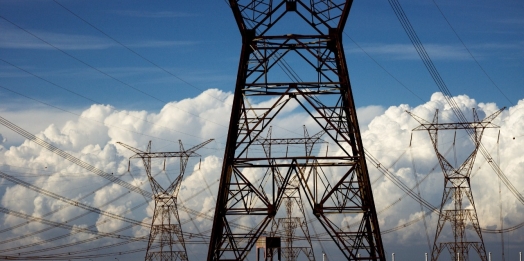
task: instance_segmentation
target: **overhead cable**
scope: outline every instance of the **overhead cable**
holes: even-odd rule
[[[403,9],[398,1],[399,0],[388,0],[396,15],[401,24],[420,57],[429,73],[446,100],[460,123],[467,123],[468,121],[460,109],[439,73],[425,49],[422,43],[418,37]],[[493,159],[482,143],[480,143],[479,149],[481,153],[488,162],[497,175],[514,196],[524,205],[524,197],[511,182]],[[465,129],[471,138],[475,143],[475,131],[471,129]]]
[[[190,86],[202,92],[206,91],[192,84],[171,72],[154,62],[140,54],[126,45],[116,39],[103,31],[99,28],[94,25],[71,10],[62,4],[55,0],[53,0],[55,3],[91,27],[121,46],[150,64],[159,69],[181,81]],[[207,94],[209,96],[223,103],[226,99],[222,100],[214,96]]]

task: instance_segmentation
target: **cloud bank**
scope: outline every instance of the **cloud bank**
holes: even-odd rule
[[[181,218],[184,232],[189,234],[188,255],[196,261],[205,255],[214,207],[233,95],[212,88],[193,98],[168,103],[159,112],[137,111],[120,111],[108,105],[93,105],[68,122],[47,125],[37,136],[103,171],[150,192],[141,160],[127,161],[134,154],[115,143],[120,142],[144,150],[147,143],[152,140],[153,151],[179,151],[178,139],[188,148],[211,138],[216,140],[198,151],[203,157],[192,159],[189,163],[179,197]],[[0,181],[0,204],[4,211],[0,216],[0,256],[23,256],[68,253],[75,255],[108,254],[107,260],[114,260],[115,253],[138,252],[124,257],[128,260],[142,260],[147,244],[143,237],[148,235],[149,228],[82,209],[57,199],[38,193],[3,177]],[[418,180],[420,195],[434,206],[440,206],[443,189],[443,177],[427,132],[411,132],[419,124],[404,111],[408,110],[430,122],[438,108],[440,123],[457,121],[441,93],[434,93],[428,102],[417,106],[401,105],[384,108],[374,106],[358,109],[364,145],[367,151],[400,180],[410,187],[415,187]],[[143,197],[75,165],[29,141],[25,141],[8,147],[4,141],[17,135],[0,126],[0,172],[69,199],[149,225],[153,211],[153,204],[150,199]],[[382,231],[388,231],[383,237],[386,250],[392,252],[401,247],[417,247],[427,252],[427,241],[433,242],[438,215],[428,214],[425,221],[421,218],[428,210],[409,197],[368,161],[376,206]],[[523,223],[524,206],[503,184],[499,187],[498,177],[480,154],[473,168],[471,184],[481,228],[501,229],[501,214],[506,229]],[[524,145],[524,100],[520,100],[518,104],[505,110],[494,122],[501,129],[487,129],[484,134],[483,144],[515,187],[522,193],[524,161],[521,149]],[[439,138],[439,150],[454,164],[460,165],[474,148],[465,132],[441,131]],[[307,115],[295,111],[291,105],[274,124],[275,131],[301,133],[303,124],[310,126],[311,122]],[[479,103],[464,95],[454,97],[468,119],[472,120],[472,108],[477,108],[481,119],[499,109],[495,103]],[[165,183],[177,173],[177,160],[167,160],[165,172],[161,161],[153,162],[152,174]],[[510,247],[524,244],[524,233],[520,230],[505,233],[506,242]],[[483,234],[487,245],[499,243],[501,234]],[[319,226],[309,233],[324,233]],[[114,233],[122,238],[110,237],[102,233]],[[456,136],[456,150],[450,149]],[[134,240],[121,245],[125,237]],[[390,230],[406,224],[411,224],[395,231]],[[260,106],[265,102],[254,102],[253,107]],[[51,225],[59,228],[48,229]],[[32,218],[38,221],[27,222]]]

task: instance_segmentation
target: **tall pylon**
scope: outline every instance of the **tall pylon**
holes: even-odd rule
[[[471,179],[471,173],[485,128],[496,128],[500,127],[491,122],[506,108],[502,108],[480,122],[477,112],[473,108],[473,113],[474,121],[462,123],[438,123],[438,110],[436,111],[432,122],[429,122],[409,112],[410,115],[421,124],[412,131],[418,131],[427,130],[444,175],[444,189],[435,236],[431,257],[431,261],[437,261],[442,251],[447,248],[450,253],[452,260],[468,261],[470,248],[474,249],[477,253],[482,261],[488,261],[474,201],[470,183]],[[466,160],[456,169],[439,151],[438,146],[438,130],[474,130],[473,139],[474,149]],[[443,230],[447,223],[449,223],[453,237],[453,241],[448,241],[440,239]],[[466,228],[470,224],[474,229],[475,234],[467,236]]]
[[[143,151],[120,142],[117,143],[137,154],[130,157],[129,160],[136,158],[142,159],[151,188],[154,195],[154,209],[145,260],[150,261],[156,260],[161,261],[176,260],[187,261],[188,259],[185,242],[178,212],[177,201],[178,195],[187,164],[190,157],[201,157],[196,151],[212,141],[214,139],[210,139],[185,151],[181,141],[179,140],[180,151],[176,152],[151,152],[151,141],[149,141],[146,151]],[[179,158],[180,164],[180,172],[169,185],[166,189],[151,175],[151,160],[154,158]],[[164,171],[165,169],[165,160],[164,162]]]
[[[342,35],[353,1],[311,0],[228,0],[242,36],[242,47],[223,164],[207,260],[245,260],[255,243],[274,219],[284,200],[285,188],[296,179],[316,220],[326,231],[335,246],[339,248],[342,256],[349,260],[385,260],[385,256],[364,153],[342,42]],[[268,157],[258,139],[268,136],[271,124],[276,123],[275,128],[292,120],[286,117],[291,110],[302,114],[310,129],[324,132],[324,139],[329,145],[315,146],[310,157],[302,150],[294,150],[292,146],[280,149],[274,148]],[[290,131],[272,131],[273,139],[306,139],[292,134],[300,132],[294,128],[302,125],[295,124]],[[357,220],[358,225],[348,227],[342,224],[345,219]]]

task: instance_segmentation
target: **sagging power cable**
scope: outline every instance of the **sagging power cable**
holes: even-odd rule
[[[441,92],[442,92],[445,99],[460,123],[467,123],[468,121],[460,109],[439,73],[425,49],[422,43],[418,37],[409,20],[398,0],[388,0],[394,12],[409,38],[411,42],[432,78]],[[480,143],[479,149],[481,153],[500,179],[515,197],[524,205],[524,197],[510,181],[496,162],[491,156],[482,143]],[[475,141],[475,131],[472,129],[465,129],[474,143]]]

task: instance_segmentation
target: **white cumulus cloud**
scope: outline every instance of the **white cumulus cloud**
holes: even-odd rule
[[[213,215],[233,94],[211,89],[193,98],[170,102],[157,112],[139,111],[119,111],[109,105],[93,105],[82,112],[80,117],[47,126],[35,135],[107,173],[144,190],[151,191],[141,159],[127,159],[135,154],[117,143],[121,142],[144,151],[150,139],[153,151],[179,151],[179,138],[186,149],[212,138],[216,139],[197,152],[203,157],[190,159],[180,191],[179,202],[180,215],[184,232],[192,234],[189,241],[202,242],[208,240]],[[105,236],[99,233],[112,233],[125,237],[140,237],[149,235],[149,227],[133,225],[128,221],[89,211],[61,200],[40,194],[5,179],[0,179],[1,207],[41,220],[24,224],[28,220],[12,214],[0,214],[0,255],[37,255],[92,250],[78,255],[133,251],[144,247],[148,244],[144,241],[104,248],[123,241]],[[436,110],[439,109],[439,122],[452,122],[457,120],[441,93],[435,93],[427,103],[414,106],[404,104],[387,108],[372,106],[358,109],[363,141],[367,151],[408,187],[414,187],[420,181],[420,188],[412,190],[431,204],[439,207],[443,192],[443,176],[427,131],[411,131],[419,125],[405,110],[409,111],[431,122]],[[0,149],[0,171],[45,190],[105,212],[121,216],[134,222],[150,224],[154,206],[153,201],[84,169],[28,140]],[[381,229],[389,232],[382,236],[387,250],[392,251],[397,247],[413,245],[426,247],[428,235],[433,242],[438,214],[426,215],[426,226],[422,218],[428,210],[409,197],[367,160]],[[519,225],[524,215],[524,206],[503,183],[499,194],[499,178],[479,152],[472,173],[471,184],[480,226],[484,228],[500,229],[500,205],[505,228]],[[500,139],[497,129],[485,129],[483,145],[500,167],[509,181],[522,195],[524,184],[524,156],[521,152],[524,145],[524,99],[506,110],[493,122],[500,126]],[[439,150],[453,164],[460,165],[474,148],[466,132],[440,131],[439,136]],[[282,113],[282,117],[273,121],[274,133],[302,133],[302,125],[307,125],[311,136],[316,130],[308,114],[296,112],[297,104],[291,104]],[[476,108],[481,119],[499,109],[495,103],[479,103],[465,95],[453,97],[468,119],[472,120],[472,108]],[[162,160],[153,160],[151,174],[164,183],[172,180],[179,172],[177,159],[168,159],[165,168]],[[204,244],[187,244],[190,257],[202,257],[208,249]],[[521,230],[506,233],[507,244],[522,245],[524,241]],[[488,244],[499,242],[499,234],[485,234],[484,239]],[[0,143],[15,134],[3,127],[0,130]],[[355,222],[349,217],[339,220],[341,226]],[[271,105],[270,101],[251,104],[255,107]],[[317,226],[309,233],[323,233],[322,227]],[[142,259],[145,250],[132,258]],[[61,224],[70,227],[47,229]],[[241,219],[237,223],[249,225],[247,220]],[[50,252],[39,249],[58,247]],[[100,239],[91,240],[98,231]],[[451,147],[455,138],[456,149]],[[443,232],[446,237],[451,232]],[[198,238],[201,233],[207,236]]]

